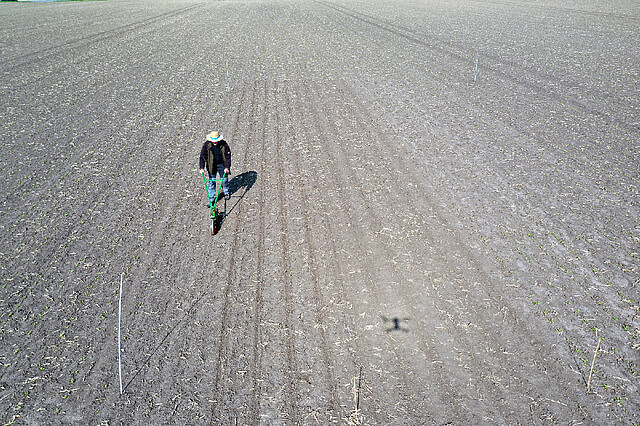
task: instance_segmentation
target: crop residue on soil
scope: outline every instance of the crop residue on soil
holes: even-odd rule
[[[0,407],[3,423],[386,424],[640,423],[638,389],[640,366],[640,235],[637,83],[633,65],[640,62],[634,37],[639,12],[626,0],[609,5],[576,2],[514,3],[508,9],[497,3],[356,1],[214,2],[140,0],[136,2],[55,2],[35,8],[4,4],[0,11],[2,96],[0,202]],[[232,149],[231,196],[218,234],[210,236],[210,214],[196,161],[206,133],[221,130]]]

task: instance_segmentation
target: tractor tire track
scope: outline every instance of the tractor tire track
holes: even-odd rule
[[[59,176],[64,176],[54,186],[60,186],[62,182],[66,182],[73,178],[75,185],[84,184],[92,181],[91,176],[96,172],[87,170],[90,160],[96,156],[91,151],[96,148],[89,144],[85,144],[80,150],[75,150],[72,157],[66,159],[64,167],[44,168]],[[129,145],[125,152],[120,144],[107,144],[106,149],[102,156],[108,159],[108,163],[103,161],[100,167],[105,170],[112,170],[116,172],[115,176],[109,176],[109,184],[114,185],[124,174],[124,167],[115,167],[116,162],[121,164],[121,158],[127,159],[125,166],[134,163],[135,157],[144,147],[143,143]],[[136,122],[140,117],[133,117],[134,105],[130,105],[117,117],[117,121],[128,123]],[[68,206],[47,203],[43,215],[47,217],[49,213]],[[151,138],[152,125],[148,125],[140,137],[143,141]],[[3,218],[9,221],[15,220],[18,211],[3,212]],[[100,198],[100,193],[92,190],[89,195],[93,205],[97,204],[101,201],[92,201]],[[152,93],[161,85],[163,81],[154,81],[146,93]],[[107,131],[106,129],[96,136],[100,139],[105,138],[108,133],[112,133],[113,129]],[[194,71],[198,69],[198,65],[194,65],[186,76],[193,75]],[[62,200],[57,203],[71,204],[72,200]],[[39,179],[49,180],[47,175],[38,175]],[[168,104],[171,100],[167,95],[162,102]],[[134,124],[128,124],[121,131],[125,131]],[[19,186],[12,189],[23,194]],[[82,174],[74,179],[73,172]],[[68,228],[60,232],[69,233]],[[62,224],[58,222],[57,226],[61,228]],[[5,198],[4,203],[11,201]],[[74,194],[79,191],[70,191]],[[80,217],[80,222],[84,218]]]
[[[73,169],[73,165],[86,162],[85,158],[96,146],[82,142],[88,140],[111,141],[114,128],[104,124],[138,121],[145,117],[132,116],[134,109],[152,110],[165,102],[164,98],[152,105],[154,93],[167,83],[167,74],[175,75],[178,68],[189,62],[190,50],[181,50],[173,63],[163,70],[163,74],[149,80],[148,75],[130,67],[122,67],[117,57],[105,62],[104,67],[118,70],[112,74],[85,71],[87,77],[74,79],[74,75],[44,78],[38,78],[35,83],[27,85],[23,82],[6,96],[14,107],[10,109],[7,117],[13,124],[5,129],[11,140],[26,137],[34,148],[28,151],[17,146],[13,149],[14,159],[24,163],[24,167],[6,171],[4,179],[12,193],[28,194],[39,189],[29,185],[29,179],[21,184],[25,171],[40,179],[47,175],[64,176]],[[35,114],[44,112],[48,115],[47,133],[35,130],[37,126],[26,124],[34,130],[26,134],[16,134],[13,129],[18,129],[20,123],[30,121]],[[165,52],[159,48],[145,50],[137,45],[139,50],[135,56],[140,63],[151,63],[165,60],[161,57]],[[63,155],[56,157],[56,153],[47,153],[46,163],[39,164],[42,154],[32,155],[53,142],[58,146],[64,144],[68,149],[59,152]],[[123,107],[122,101],[134,87],[137,91],[136,97]],[[46,103],[46,98],[64,98],[65,100],[54,108]],[[29,99],[43,98],[46,92],[45,101],[31,106]],[[91,56],[80,61],[90,69]],[[126,80],[126,85],[114,85],[114,81]],[[105,144],[104,149],[116,149],[112,144]],[[28,113],[16,106],[26,105]],[[83,124],[79,124],[77,117],[82,117]],[[61,81],[52,85],[51,79]],[[21,110],[22,114],[9,113]],[[68,69],[68,64],[60,69]],[[96,123],[101,123],[97,130]],[[101,105],[96,110],[95,105]]]
[[[72,52],[79,49],[86,49],[91,46],[105,41],[123,37],[133,32],[149,26],[157,22],[177,17],[198,8],[202,8],[202,4],[196,4],[144,19],[138,22],[124,25],[120,27],[108,30],[86,37],[74,39],[59,45],[46,48],[10,59],[4,63],[4,67],[0,68],[0,72],[7,73],[19,68],[24,68],[32,65],[36,62],[54,57],[63,53]],[[61,66],[59,72],[65,68]]]
[[[119,69],[120,75],[96,73],[89,73],[86,78],[68,81],[74,77],[62,76],[60,83],[54,85],[52,90],[51,77],[47,79],[39,78],[35,84],[26,85],[22,82],[17,91],[8,94],[13,105],[29,104],[28,99],[41,98],[45,92],[47,97],[69,97],[73,99],[61,103],[54,112],[45,103],[44,107],[48,115],[55,115],[49,122],[49,128],[46,134],[35,131],[31,134],[21,135],[27,137],[35,147],[49,145],[53,136],[56,144],[64,143],[70,145],[71,156],[63,150],[63,159],[47,156],[47,164],[33,164],[41,155],[34,156],[32,151],[16,151],[18,161],[23,161],[26,165],[4,179],[13,187],[13,191],[23,195],[37,189],[25,190],[25,185],[13,186],[24,179],[15,179],[26,171],[32,173],[39,171],[37,178],[42,179],[42,171],[49,173],[54,169],[57,176],[66,175],[74,164],[79,164],[81,158],[94,147],[90,144],[80,143],[87,139],[110,140],[113,133],[113,128],[101,130],[97,135],[91,133],[96,131],[95,121],[117,123],[135,121],[131,116],[134,104],[140,104],[142,99],[152,99],[152,94],[158,92],[158,87],[166,83],[165,78],[156,78],[143,82],[138,79],[145,74],[139,73],[122,75],[127,72]],[[130,102],[129,109],[121,105],[122,94],[129,94],[120,86],[114,86],[114,80],[119,80],[124,78],[128,81],[126,87],[136,87],[139,91],[134,101]],[[138,60],[144,63],[149,63],[151,58],[156,57],[164,51],[157,49],[153,51],[139,51]],[[90,128],[76,129],[75,117],[84,117],[84,121],[92,121]],[[166,73],[187,61],[188,51],[182,50],[180,58]],[[15,117],[14,122],[28,121],[35,111]],[[99,116],[93,117],[94,105],[109,105],[105,110],[99,110]],[[114,60],[106,66],[115,67]],[[42,102],[33,108],[43,108]],[[87,57],[82,62],[90,62],[91,58]],[[105,147],[113,149],[111,143]],[[15,122],[13,128],[19,128]],[[12,128],[6,128],[10,133]]]
[[[497,58],[492,55],[483,52],[483,56],[493,61],[494,65],[480,64],[479,68],[484,72],[489,72],[505,80],[550,98],[564,105],[601,118],[631,133],[636,134],[640,133],[640,126],[617,118],[608,114],[601,110],[593,108],[580,101],[574,96],[561,94],[549,89],[553,84],[559,84],[578,90],[582,89],[581,85],[558,78],[550,74],[542,73],[536,69],[526,68],[521,64],[501,58]],[[467,63],[469,69],[473,67],[476,51],[470,51],[464,46],[432,38],[428,42],[422,39],[418,34],[403,27],[399,29],[397,25],[393,25],[357,11],[322,0],[314,0],[314,1],[349,17],[377,28],[435,52],[448,56],[462,63]],[[622,108],[624,104],[617,100],[613,95],[593,89],[589,94],[595,93]],[[499,69],[501,64],[505,64],[511,67],[514,71]],[[540,79],[546,81],[547,87],[539,86]],[[526,79],[527,74],[536,78]]]

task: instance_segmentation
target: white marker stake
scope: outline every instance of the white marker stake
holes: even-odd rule
[[[477,52],[476,56],[475,65],[474,78],[474,82],[475,84],[476,80],[478,72],[478,58],[479,54]]]
[[[121,313],[122,295],[122,291],[124,271],[121,276],[120,290],[119,305],[119,309],[118,332],[118,355],[119,367],[120,389],[120,393],[123,393],[122,373],[121,356]]]

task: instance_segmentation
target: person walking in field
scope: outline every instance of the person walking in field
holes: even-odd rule
[[[216,183],[215,181],[217,173],[222,180],[222,191],[226,200],[230,198],[230,191],[228,177],[230,173],[231,163],[231,151],[227,143],[218,131],[213,131],[207,135],[206,139],[202,147],[199,160],[199,168],[201,174],[207,173],[207,186],[209,198],[209,202],[213,203],[216,193]]]

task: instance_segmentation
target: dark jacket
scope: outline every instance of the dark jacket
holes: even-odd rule
[[[214,174],[217,172],[217,164],[223,164],[225,168],[231,170],[231,151],[226,141],[220,140],[215,147],[212,141],[207,141],[203,144],[199,161],[199,168],[202,169],[206,168],[209,173]],[[215,152],[217,150],[219,151],[219,155]]]

